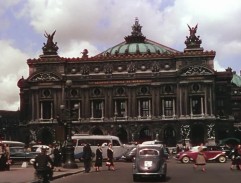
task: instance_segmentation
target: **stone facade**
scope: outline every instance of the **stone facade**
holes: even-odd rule
[[[46,144],[55,141],[63,141],[66,137],[66,124],[72,122],[71,133],[118,135],[123,142],[159,139],[169,146],[174,146],[178,143],[189,143],[194,144],[205,143],[213,140],[217,142],[229,135],[228,129],[233,129],[234,119],[231,106],[231,95],[232,85],[231,81],[233,74],[230,68],[222,72],[215,71],[213,63],[216,51],[206,51],[200,46],[202,42],[196,34],[197,26],[189,28],[190,34],[185,40],[186,47],[183,52],[168,47],[147,39],[142,35],[140,22],[136,19],[132,29],[131,35],[125,37],[125,41],[93,57],[88,57],[88,50],[84,49],[80,58],[65,58],[57,55],[57,43],[53,44],[53,38],[55,31],[52,35],[46,34],[47,42],[43,48],[43,54],[39,58],[26,60],[29,67],[29,78],[21,78],[18,83],[20,90],[20,111],[21,120],[23,127],[30,130],[27,136],[29,141],[40,141]],[[65,83],[72,80],[71,87]],[[78,108],[74,108],[74,104],[78,104]],[[59,107],[64,104],[65,109]]]

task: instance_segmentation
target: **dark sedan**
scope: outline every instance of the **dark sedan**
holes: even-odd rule
[[[129,162],[133,161],[134,156],[135,158],[136,152],[136,147],[134,147],[132,148],[122,155],[121,159],[126,160],[124,161],[129,161]]]
[[[23,147],[10,147],[10,155],[11,163],[13,164],[19,162],[30,162],[30,160],[35,158],[39,153],[37,152],[31,152],[25,151],[27,150]]]

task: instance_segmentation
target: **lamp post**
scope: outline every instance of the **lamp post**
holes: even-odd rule
[[[67,116],[66,125],[67,125],[65,129],[65,134],[66,142],[67,142],[65,146],[65,162],[63,166],[65,168],[73,169],[78,168],[78,166],[75,162],[74,155],[74,148],[73,143],[71,138],[72,134],[72,123],[71,108],[70,91],[70,89],[72,85],[72,80],[67,80],[66,83],[66,93],[69,94],[65,96],[68,96],[68,106],[66,102],[66,104],[68,107],[68,109],[65,109],[65,106],[63,105],[60,106],[61,109],[66,111],[68,115]],[[80,106],[76,105],[75,104],[75,108],[77,108]]]

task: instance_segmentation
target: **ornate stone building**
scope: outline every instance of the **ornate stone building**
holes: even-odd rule
[[[57,44],[53,42],[55,31],[52,35],[46,34],[47,42],[43,48],[43,54],[36,58],[26,60],[29,67],[29,78],[21,78],[18,83],[20,90],[20,101],[21,120],[25,129],[29,129],[29,133],[23,134],[31,141],[41,141],[45,143],[50,143],[56,140],[64,140],[65,121],[71,119],[72,125],[72,133],[97,134],[109,134],[119,136],[123,142],[159,139],[169,146],[174,146],[178,143],[189,143],[196,144],[202,142],[218,141],[229,136],[231,130],[235,121],[231,106],[232,81],[233,74],[230,68],[223,72],[214,71],[214,63],[215,51],[205,51],[201,46],[202,40],[196,35],[197,27],[189,27],[190,35],[186,37],[184,51],[179,51],[147,39],[141,32],[142,27],[137,18],[132,28],[131,35],[126,36],[122,42],[93,57],[88,57],[88,50],[84,49],[81,58],[68,58],[60,57],[57,53],[58,49]],[[73,81],[71,87],[65,84],[69,80]],[[69,111],[59,108],[63,103]],[[78,103],[78,109],[73,107]]]

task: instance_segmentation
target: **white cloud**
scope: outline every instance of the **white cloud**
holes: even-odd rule
[[[224,1],[216,0],[137,0],[133,1],[127,0],[53,0],[27,0],[25,6],[21,5],[22,0],[0,1],[0,17],[1,25],[0,29],[4,29],[16,22],[9,22],[8,17],[2,15],[6,12],[14,13],[14,15],[18,15],[17,21],[29,21],[30,29],[25,33],[31,35],[23,42],[30,43],[34,46],[39,43],[39,49],[34,51],[34,53],[22,53],[19,48],[12,46],[11,42],[7,41],[0,35],[0,45],[2,57],[0,58],[0,62],[3,66],[0,69],[0,87],[7,86],[8,92],[4,90],[2,95],[0,108],[6,109],[6,106],[14,106],[19,99],[18,95],[19,91],[16,87],[16,82],[24,75],[28,72],[26,61],[30,56],[42,54],[42,44],[39,40],[45,41],[44,32],[52,33],[56,29],[54,41],[58,43],[58,54],[63,57],[81,57],[80,52],[88,48],[90,57],[97,54],[123,41],[124,37],[131,34],[131,26],[133,25],[135,17],[139,17],[139,22],[143,26],[142,31],[147,38],[175,49],[182,51],[186,48],[184,42],[189,33],[187,25],[194,26],[198,23],[198,29],[197,34],[202,40],[202,47],[206,50],[212,50],[216,51],[214,66],[215,71],[230,67],[234,70],[240,70],[241,66],[241,61],[239,64],[239,58],[241,58],[241,25],[238,21],[238,17],[241,17],[241,0],[235,0]],[[34,36],[39,35],[38,39],[32,37],[30,31],[35,31]],[[21,4],[14,12],[12,8],[18,4]],[[13,38],[13,42],[20,41]],[[3,106],[3,101],[6,101]]]
[[[19,79],[23,76],[27,77],[28,71],[28,67],[23,60],[27,60],[28,56],[15,48],[11,47],[11,42],[5,41],[0,41],[0,48],[1,52],[0,63],[1,64],[0,71],[0,86],[1,90],[0,99],[0,107],[1,109],[10,110],[17,110],[19,107],[19,88],[17,87],[17,83]]]

